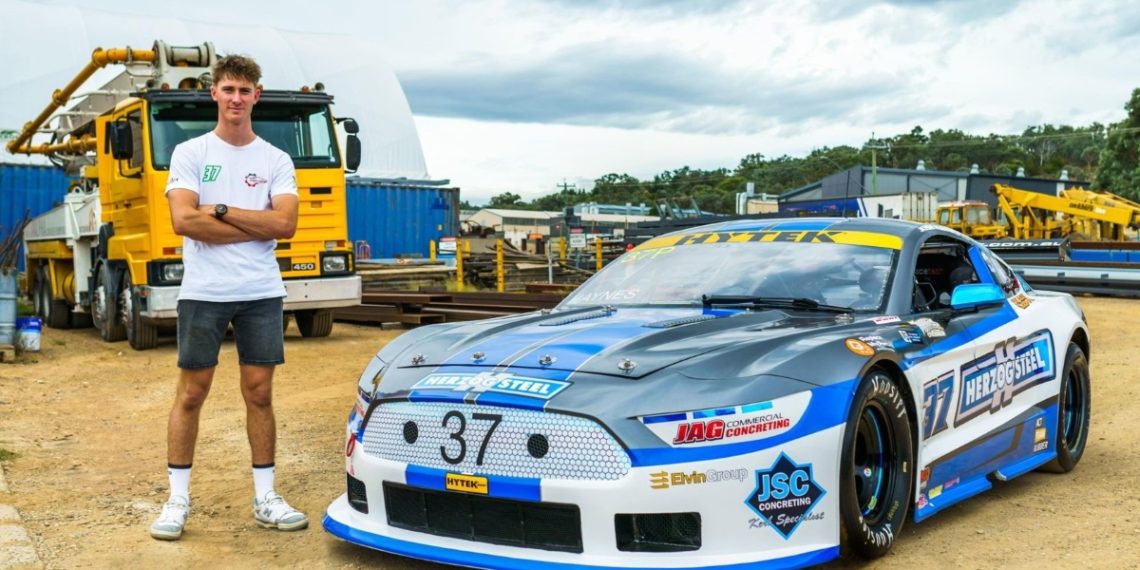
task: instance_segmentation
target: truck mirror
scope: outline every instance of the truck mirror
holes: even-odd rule
[[[352,135],[359,133],[359,128],[358,124],[354,119],[350,118],[342,118],[340,120],[346,133]]]
[[[128,121],[123,118],[107,124],[107,137],[109,144],[112,157],[117,160],[125,160],[130,159],[133,155],[133,141],[131,127]]]
[[[346,170],[349,172],[356,172],[361,162],[361,144],[359,138],[354,134],[350,134],[346,139]]]

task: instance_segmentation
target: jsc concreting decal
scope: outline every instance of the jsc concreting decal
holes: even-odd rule
[[[823,513],[812,514],[812,510],[827,492],[814,479],[811,464],[798,465],[782,452],[769,469],[756,470],[756,486],[744,502],[766,523],[785,539],[790,538],[803,521],[823,519]]]
[[[1013,338],[997,344],[992,352],[973,361],[962,367],[960,397],[955,424],[959,425],[988,411],[994,413],[1011,403],[1016,394],[1054,377],[1055,371],[1052,337],[1050,331],[1042,330],[1021,339]]]

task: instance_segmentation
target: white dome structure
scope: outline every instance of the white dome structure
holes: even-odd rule
[[[117,12],[56,4],[48,5],[12,0],[0,0],[0,12],[10,24],[0,38],[0,52],[8,54],[0,63],[0,131],[19,130],[48,104],[53,91],[66,85],[88,61],[94,48],[131,47],[149,49],[156,39],[177,46],[191,46],[211,41],[219,54],[241,53],[255,58],[262,68],[265,89],[295,89],[320,82],[335,97],[333,110],[337,117],[352,117],[359,123],[363,154],[358,175],[367,177],[424,180],[429,178],[420,142],[406,97],[391,67],[380,56],[374,46],[355,36],[298,32],[248,24],[224,24]],[[76,94],[96,88],[123,69],[111,65],[93,76]],[[30,162],[0,151],[0,162]]]

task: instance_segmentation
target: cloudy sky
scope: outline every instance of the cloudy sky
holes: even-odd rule
[[[1123,0],[957,0],[929,1],[789,0],[778,2],[650,0],[374,1],[329,1],[330,10],[304,0],[249,1],[211,0],[171,4],[147,1],[81,2],[36,2],[47,9],[63,5],[172,18],[350,37],[364,48],[344,57],[381,60],[394,71],[406,94],[431,178],[451,180],[472,203],[509,190],[529,198],[552,192],[563,181],[587,188],[593,179],[612,171],[642,177],[687,165],[700,168],[733,167],[748,153],[800,155],[820,146],[860,145],[873,134],[894,135],[921,124],[925,129],[956,128],[975,133],[1015,133],[1037,123],[1081,124],[1119,121],[1132,89],[1140,86],[1140,4]],[[27,66],[39,47],[30,47],[19,59]],[[338,101],[363,94],[338,92]]]

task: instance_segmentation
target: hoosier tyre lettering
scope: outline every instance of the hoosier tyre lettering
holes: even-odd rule
[[[914,448],[912,442],[910,416],[902,393],[894,379],[882,371],[874,370],[867,375],[856,391],[846,425],[840,469],[840,509],[846,547],[867,558],[880,557],[888,552],[906,520],[913,493]]]

